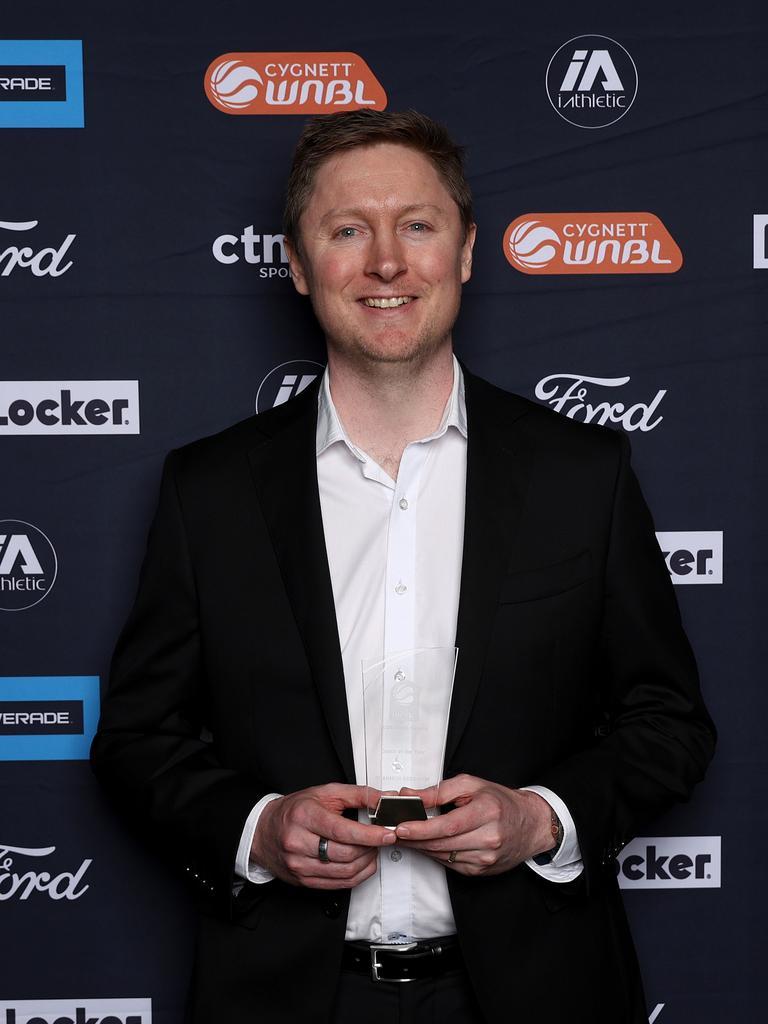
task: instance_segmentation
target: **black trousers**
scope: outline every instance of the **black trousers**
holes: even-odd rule
[[[405,983],[375,982],[367,975],[343,971],[340,977],[331,1024],[380,1024],[485,1024],[465,970],[457,970],[433,979],[421,979]]]

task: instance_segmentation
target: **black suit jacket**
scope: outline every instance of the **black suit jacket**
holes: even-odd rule
[[[583,876],[568,885],[549,884],[524,865],[497,877],[476,879],[448,872],[451,900],[469,973],[489,1021],[635,1024],[646,1021],[641,982],[615,878],[614,856],[644,823],[676,800],[686,799],[712,753],[714,731],[700,698],[695,666],[647,509],[631,469],[625,435],[576,423],[465,373],[468,433],[465,533],[457,637],[459,655],[446,751],[446,776],[467,772],[513,787],[539,782],[564,799],[576,824],[584,862]],[[119,642],[93,754],[96,771],[123,805],[148,825],[199,892],[202,910],[190,1006],[193,1021],[229,1024],[328,1020],[338,976],[349,894],[321,892],[283,884],[246,885],[233,897],[233,864],[244,820],[262,794],[355,779],[342,666],[322,525],[315,461],[316,385],[295,400],[169,455],[135,605]]]

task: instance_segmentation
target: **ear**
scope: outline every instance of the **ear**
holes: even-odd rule
[[[309,288],[303,262],[294,243],[286,237],[284,240],[284,244],[289,263],[289,268],[294,286],[299,293],[303,295],[309,295]]]
[[[467,282],[471,278],[472,256],[476,233],[476,224],[472,223],[467,230],[467,236],[463,244],[461,251],[461,280],[462,284]]]

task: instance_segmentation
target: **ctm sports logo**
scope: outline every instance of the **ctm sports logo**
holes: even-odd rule
[[[679,270],[683,263],[682,253],[666,227],[656,215],[646,212],[608,212],[604,213],[533,213],[520,215],[507,227],[503,240],[504,254],[511,266],[525,274],[536,275],[595,274],[669,274]]]
[[[0,677],[0,761],[61,760],[87,760],[91,743],[98,723],[100,689],[98,676],[36,676],[32,677]]]
[[[84,126],[82,44],[80,40],[0,40],[0,127],[64,128]]]
[[[362,57],[350,52],[291,52],[269,53],[232,52],[219,56],[209,66],[204,77],[204,88],[209,101],[220,111],[232,115],[277,114],[321,114],[368,107],[379,110],[386,108],[387,95],[376,77]]]

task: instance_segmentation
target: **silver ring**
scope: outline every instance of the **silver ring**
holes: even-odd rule
[[[328,854],[328,850],[329,840],[324,837],[320,837],[318,847],[318,858],[323,863],[330,863],[330,858]]]

